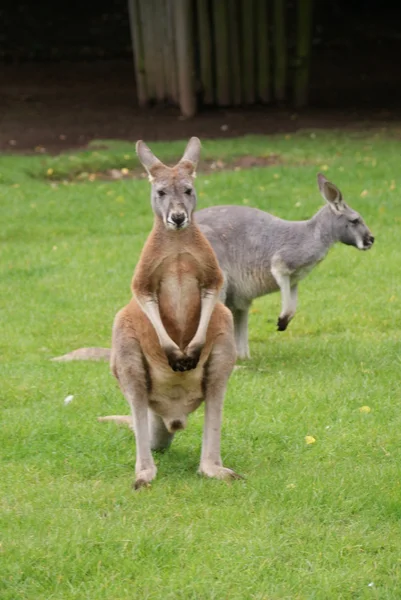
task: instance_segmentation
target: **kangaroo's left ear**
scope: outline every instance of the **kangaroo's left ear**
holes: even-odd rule
[[[343,211],[345,207],[341,192],[334,184],[327,180],[323,174],[319,173],[317,176],[317,179],[319,190],[322,196],[332,209],[335,212],[339,213]]]
[[[198,137],[192,137],[189,141],[186,148],[182,158],[179,164],[185,167],[190,173],[194,178],[196,175],[196,168],[199,160],[201,149],[201,143]]]

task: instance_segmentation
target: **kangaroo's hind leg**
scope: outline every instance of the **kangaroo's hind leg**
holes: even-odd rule
[[[205,367],[204,385],[205,417],[201,458],[199,472],[210,477],[221,479],[240,478],[233,470],[223,466],[220,451],[220,442],[223,406],[228,380],[235,364],[236,354],[232,328],[232,317],[227,322],[231,325],[229,330],[217,336],[207,363]]]
[[[129,327],[122,322],[117,317],[113,331],[113,341],[111,367],[131,408],[133,420],[133,426],[136,442],[135,490],[150,483],[155,478],[157,469],[152,456],[149,430],[148,403],[149,375],[144,357],[140,346]]]

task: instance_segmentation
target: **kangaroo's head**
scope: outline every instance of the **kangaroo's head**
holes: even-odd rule
[[[136,149],[139,159],[148,173],[151,184],[151,201],[154,214],[161,218],[166,228],[172,230],[181,230],[187,227],[191,222],[193,212],[196,206],[196,195],[194,185],[194,179],[196,175],[196,168],[199,158],[201,147],[200,140],[196,137],[192,137],[189,141],[181,160],[172,168],[166,166],[155,156],[143,141],[137,141]]]
[[[354,246],[360,250],[366,250],[370,249],[374,242],[374,238],[371,233],[360,214],[347,205],[344,201],[340,190],[332,183],[325,178],[320,172],[317,177],[318,185],[321,194],[328,204],[335,217],[335,229],[338,240],[345,244]]]

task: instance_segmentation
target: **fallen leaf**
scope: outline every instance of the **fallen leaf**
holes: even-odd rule
[[[371,408],[370,407],[365,405],[365,406],[360,407],[359,410],[362,413],[366,414],[371,412]]]
[[[306,436],[305,437],[305,441],[307,445],[315,444],[316,440],[313,436],[308,435]]]

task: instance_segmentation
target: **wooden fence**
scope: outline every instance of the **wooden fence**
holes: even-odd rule
[[[285,102],[296,107],[306,106],[308,99],[310,56],[311,49],[313,0],[294,0],[289,7],[286,0],[128,0],[138,103],[143,106],[151,102],[168,102],[180,106],[183,116],[192,117],[201,105],[234,106]]]

